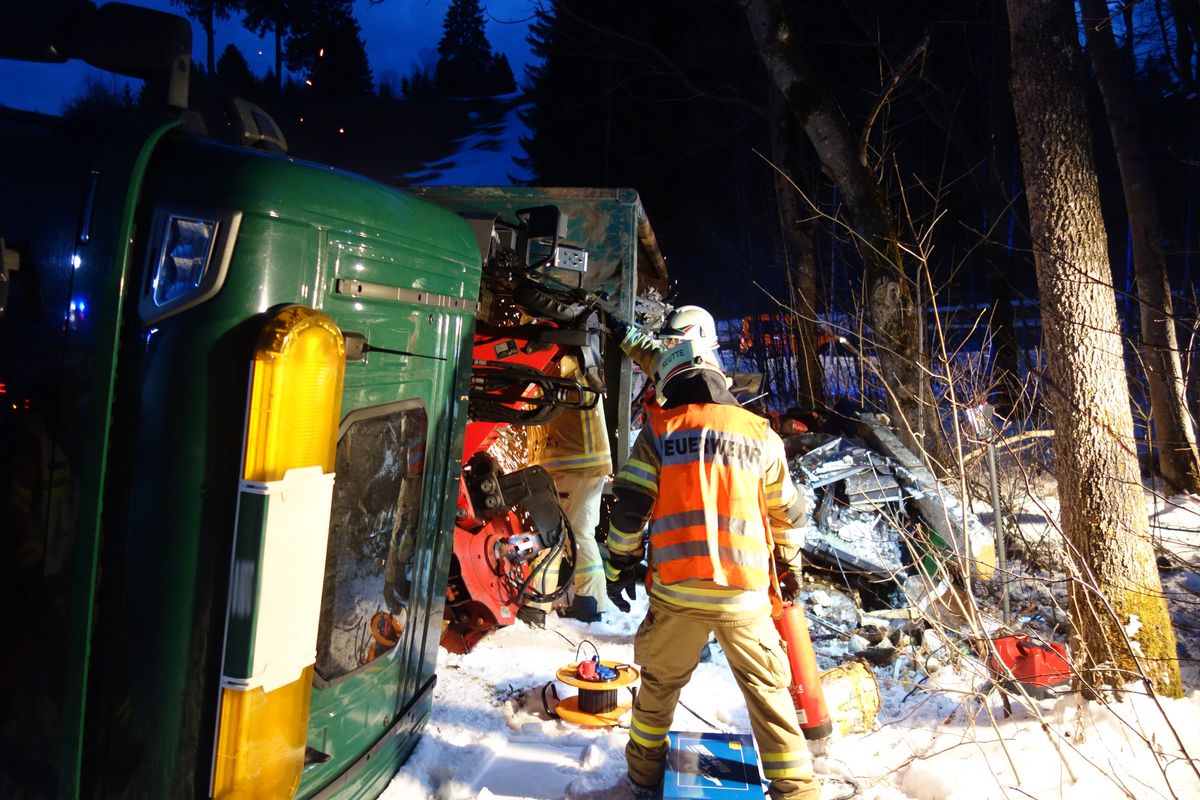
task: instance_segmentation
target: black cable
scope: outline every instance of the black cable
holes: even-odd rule
[[[679,700],[677,703],[699,720],[713,729],[722,733],[730,733],[727,729],[716,725],[700,715],[686,704]]]
[[[518,604],[530,601],[537,603],[552,602],[563,594],[574,572],[575,535],[569,521],[560,509],[560,528],[563,532],[548,552],[531,570],[529,575],[519,587],[517,595]],[[535,578],[546,570],[564,548],[569,538],[572,545],[572,554],[570,560],[564,556],[559,565],[558,587],[550,593],[543,593],[531,588]],[[562,564],[566,564],[566,570],[564,575]]]
[[[364,343],[363,348],[363,352],[379,352],[383,353],[442,361],[446,361],[446,357],[431,356],[418,353],[375,346],[368,343]]]

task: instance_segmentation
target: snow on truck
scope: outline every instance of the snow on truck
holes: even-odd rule
[[[118,3],[53,2],[6,5],[0,16],[0,56],[40,61],[77,60],[147,81],[164,103],[164,113],[88,113],[59,118],[0,109],[4,180],[0,200],[0,495],[8,617],[0,703],[0,794],[6,797],[357,798],[378,796],[411,752],[430,711],[438,642],[462,650],[516,616],[535,556],[571,536],[548,479],[536,466],[507,473],[485,454],[500,426],[545,421],[566,407],[607,401],[617,454],[628,440],[630,365],[602,349],[598,297],[631,311],[639,280],[662,283],[666,271],[639,199],[632,190],[437,187],[410,193],[285,155],[283,137],[264,111],[235,100],[219,141],[186,109],[191,30],[183,18]],[[593,372],[591,386],[562,381],[550,366],[566,351],[580,353]]]

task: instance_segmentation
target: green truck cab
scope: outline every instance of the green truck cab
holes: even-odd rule
[[[471,411],[473,346],[489,258],[499,246],[521,271],[564,238],[594,249],[592,285],[633,301],[638,269],[666,277],[637,195],[629,190],[434,190],[423,198],[344,172],[263,150],[277,138],[266,117],[249,108],[242,146],[215,141],[187,122],[186,89],[190,28],[179,17],[117,4],[50,2],[44,8],[5,10],[0,56],[50,61],[77,58],[158,83],[172,113],[99,113],[60,118],[0,109],[0,150],[5,157],[0,223],[0,514],[8,548],[3,585],[12,620],[0,682],[0,795],[11,798],[377,797],[415,746],[431,707]],[[629,392],[629,363],[610,364],[610,403]],[[627,406],[610,414],[618,441],[628,435]],[[545,225],[521,209],[555,206]]]

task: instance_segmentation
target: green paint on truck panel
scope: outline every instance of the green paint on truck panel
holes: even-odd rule
[[[369,253],[382,282],[474,298],[480,282],[480,257],[468,224],[455,214],[355,176],[191,138],[166,142],[157,158],[147,205],[238,210],[244,215],[226,282],[213,299],[157,325],[155,334],[127,342],[142,367],[143,404],[135,419],[137,451],[153,456],[130,468],[137,495],[127,536],[131,559],[117,565],[126,581],[138,585],[128,637],[115,658],[119,675],[138,675],[112,693],[115,705],[125,692],[135,695],[137,729],[172,753],[154,754],[122,796],[191,796],[190,786],[206,784],[211,749],[216,673],[206,673],[205,664],[220,666],[221,628],[214,631],[203,621],[224,615],[250,351],[262,311],[290,302],[324,309],[343,330],[364,332],[370,341],[398,349],[455,357],[470,340],[445,341],[430,325],[428,309],[355,300],[335,294],[337,253]],[[444,414],[453,368],[441,362],[371,353],[367,362],[348,365],[343,411],[400,398],[401,387],[412,378],[444,442],[447,428],[461,427],[466,418]],[[325,696],[314,690],[312,712],[334,705],[341,716],[378,731],[399,705],[399,677],[394,670]],[[341,771],[354,762],[353,751],[369,748],[378,734],[331,735],[327,746],[346,756],[329,763]],[[444,472],[450,456],[431,449],[429,472]],[[456,329],[461,338],[466,314],[456,314]],[[425,579],[445,581],[444,570]],[[149,664],[143,657],[146,651],[157,655]],[[251,653],[237,655],[246,664]]]
[[[177,122],[110,116],[62,120],[6,113],[0,121],[0,148],[14,155],[3,209],[8,245],[21,247],[23,276],[37,278],[47,306],[41,318],[16,308],[1,322],[0,361],[11,389],[67,377],[82,384],[67,416],[75,427],[62,441],[79,493],[62,607],[67,617],[47,626],[48,609],[29,608],[30,636],[49,643],[42,656],[58,665],[38,680],[53,684],[56,708],[39,716],[13,754],[41,753],[30,769],[49,783],[33,792],[68,797],[205,797],[209,778],[235,523],[244,548],[259,540],[246,529],[262,525],[266,498],[246,494],[238,517],[239,475],[251,350],[265,311],[288,303],[325,309],[343,330],[363,332],[373,344],[420,355],[407,357],[371,352],[365,362],[348,365],[343,411],[418,396],[429,410],[429,439],[413,612],[423,618],[408,632],[405,657],[313,694],[313,744],[336,752],[336,760],[305,772],[302,795],[340,779],[339,797],[372,796],[380,792],[413,747],[429,709],[429,697],[410,703],[433,674],[465,421],[473,316],[467,312],[338,295],[335,282],[343,277],[475,302],[479,298],[481,258],[471,226],[450,210],[348,173],[169,131]],[[135,316],[146,282],[156,210],[243,214],[225,281],[210,299],[146,327]],[[231,671],[248,674],[252,652],[225,652]],[[374,757],[358,763],[388,728],[398,725]],[[64,325],[70,303],[80,298],[88,310]],[[86,243],[77,241],[84,210],[91,214]],[[93,205],[81,209],[90,179],[96,185]],[[338,718],[326,728],[316,717],[331,712]],[[234,615],[231,625],[251,626],[251,617]]]
[[[73,631],[66,669],[68,673],[58,791],[61,797],[76,797],[80,790],[89,661],[91,650],[101,517],[103,507],[105,468],[110,441],[111,402],[118,361],[118,331],[123,312],[122,288],[128,277],[134,211],[149,160],[159,140],[178,125],[178,121],[124,120],[107,134],[92,169],[98,175],[87,236],[88,246],[99,252],[112,252],[108,267],[79,274],[71,290],[81,297],[94,297],[92,336],[67,334],[64,363],[91,363],[95,406],[79,424],[84,440],[93,442],[95,458],[83,460],[77,478],[80,489],[78,537],[74,547],[72,578],[73,600],[66,629]]]
[[[180,141],[178,157],[172,160],[163,180],[187,186],[188,201],[238,208],[274,220],[286,220],[326,231],[330,252],[340,254],[327,260],[339,269],[338,277],[354,277],[355,256],[361,254],[379,262],[391,284],[469,300],[478,298],[481,260],[471,228],[456,214],[403,192],[339,170],[205,140]],[[318,290],[323,296],[334,291],[330,275],[322,275]],[[307,304],[320,306],[322,297],[309,298]],[[267,261],[275,270],[288,266]]]

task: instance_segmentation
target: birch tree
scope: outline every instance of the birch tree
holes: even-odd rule
[[[865,267],[871,327],[882,376],[904,443],[915,451],[936,455],[944,449],[935,414],[923,403],[928,377],[922,363],[922,337],[919,319],[906,274],[894,219],[881,185],[859,155],[856,140],[832,97],[803,55],[798,37],[779,0],[740,0],[752,34],[767,71],[815,149],[826,173],[839,189],[851,213],[854,232]],[[925,437],[924,431],[936,431]]]

